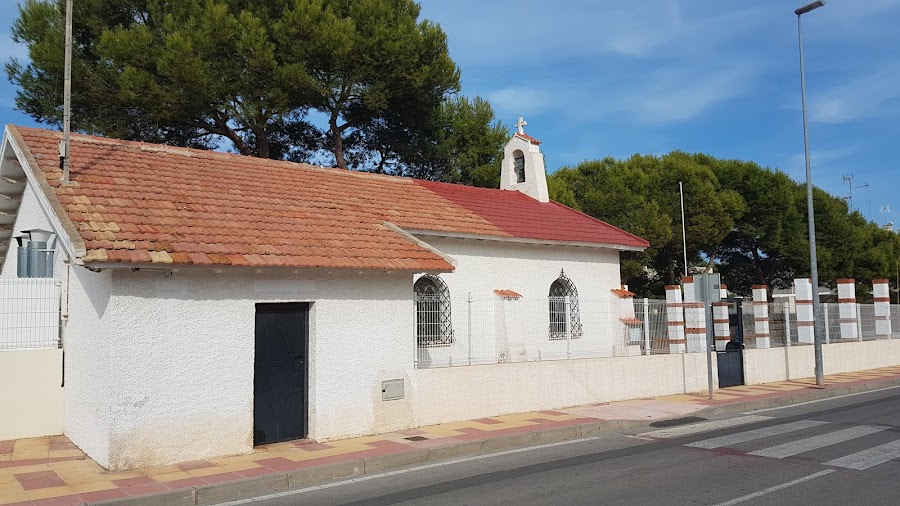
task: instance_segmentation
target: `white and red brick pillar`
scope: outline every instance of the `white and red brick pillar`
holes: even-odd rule
[[[892,329],[890,309],[889,279],[877,279],[873,281],[873,298],[875,317],[875,331],[877,339],[889,339],[892,335]]]
[[[754,285],[752,288],[753,300],[752,304],[753,310],[754,332],[754,347],[758,349],[765,348],[770,348],[769,308],[768,293],[768,289],[767,285]]]
[[[799,344],[814,344],[815,327],[813,299],[814,293],[811,280],[807,278],[794,280],[795,299],[796,311],[796,320],[798,339]],[[790,330],[786,328],[786,333]]]
[[[857,301],[855,291],[855,279],[837,279],[839,311],[840,334],[841,340],[860,340],[857,305]]]
[[[729,312],[729,302],[712,302],[712,311],[715,348],[718,351],[724,351],[727,344],[731,339]]]
[[[666,302],[668,329],[669,353],[685,353],[686,347],[684,313],[684,307],[681,288],[679,285],[666,285]]]
[[[687,353],[695,353],[706,351],[707,337],[706,321],[707,319],[705,303],[698,300],[696,286],[693,277],[683,277],[682,282],[684,290],[684,309],[686,344]]]

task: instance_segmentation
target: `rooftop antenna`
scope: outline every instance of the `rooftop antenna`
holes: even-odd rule
[[[853,186],[853,181],[854,177],[853,174],[843,174],[843,183],[849,185],[849,195],[846,199],[848,203],[848,213],[852,213],[853,209],[853,198],[852,194]]]
[[[60,180],[63,183],[69,183],[70,169],[70,127],[71,105],[71,82],[72,50],[73,0],[66,0],[65,50],[64,87],[63,137],[59,147],[59,153],[63,175]]]
[[[882,214],[882,219],[885,227],[887,227],[888,222],[889,222],[888,218],[890,213],[890,209],[889,205],[885,204],[886,205],[882,205],[880,209]]]

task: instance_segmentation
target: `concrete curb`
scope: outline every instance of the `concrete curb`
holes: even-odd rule
[[[426,449],[412,449],[406,452],[345,462],[331,465],[307,468],[285,473],[278,473],[229,482],[201,486],[149,495],[116,499],[89,504],[101,506],[204,506],[304,488],[335,480],[382,472],[412,465],[473,456],[529,446],[554,443],[649,427],[651,422],[644,420],[598,420],[594,422],[536,432],[517,434]],[[900,378],[845,386],[841,385],[778,397],[708,407],[697,411],[691,415],[727,415],[769,408],[784,407],[799,403],[900,386]]]

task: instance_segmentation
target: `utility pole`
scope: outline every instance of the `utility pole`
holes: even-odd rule
[[[800,77],[806,173],[808,225],[810,254],[810,265],[813,294],[814,349],[816,385],[824,386],[823,358],[822,353],[822,341],[818,318],[820,311],[819,285],[817,260],[813,188],[812,182],[807,109],[805,72],[801,19],[802,15],[824,6],[825,0],[817,0],[793,11],[797,17],[797,23],[800,63]]]
[[[59,149],[59,155],[61,159],[61,166],[63,174],[60,180],[63,183],[68,183],[70,174],[70,137],[71,97],[71,82],[72,50],[73,0],[66,0],[65,52],[64,85],[63,139]]]
[[[686,231],[685,216],[684,201],[683,182],[679,181],[679,185],[681,209],[682,232],[683,238],[684,271],[684,276],[687,277],[688,275],[688,264],[687,260],[686,239]]]

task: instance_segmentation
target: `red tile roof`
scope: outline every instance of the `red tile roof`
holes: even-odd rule
[[[522,295],[512,290],[504,289],[494,289],[494,293],[498,296],[505,299],[518,299],[522,297]]]
[[[516,133],[515,135],[528,141],[535,145],[540,145],[542,142],[531,136],[527,134],[523,133]]]
[[[425,271],[452,271],[452,265],[437,252],[390,225],[395,224],[405,230],[525,239],[546,242],[562,241],[644,249],[648,242],[559,204],[538,202],[518,192],[478,188],[341,170],[213,152],[77,135],[71,136],[71,185],[61,185],[57,151],[60,132],[9,126],[9,131],[34,167],[42,173],[86,246],[85,263],[106,262],[347,268]]]

